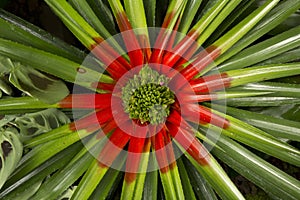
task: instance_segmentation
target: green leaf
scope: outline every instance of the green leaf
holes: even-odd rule
[[[91,83],[96,82],[102,81],[107,82],[114,82],[111,78],[96,71],[87,68],[79,64],[62,57],[46,52],[27,46],[10,41],[6,40],[0,38],[0,54],[12,58],[10,59],[16,60],[22,63],[22,64],[29,65],[34,68],[40,70],[58,77],[70,82],[76,82],[76,84],[84,86],[91,88]]]
[[[272,116],[278,118],[282,119],[286,119],[295,121],[300,122],[300,106],[292,104],[293,105],[282,105],[284,106],[266,108],[264,109],[259,111],[259,110],[256,112],[263,114]]]
[[[267,133],[246,123],[228,115],[221,113],[217,111],[212,112],[224,118],[230,122],[229,126],[224,129],[222,129],[213,125],[201,125],[209,128],[225,135],[258,150],[292,164],[300,167],[300,151],[296,148],[284,142],[283,142]]]
[[[61,151],[65,149],[69,146],[73,144],[81,139],[79,135],[81,133],[74,132],[74,133],[66,135],[66,136],[59,138],[55,140],[52,140],[42,145],[40,145],[34,148],[24,156],[22,158],[17,168],[14,172],[10,180],[11,182],[15,182],[23,177],[36,168]],[[85,131],[81,131],[82,134]]]
[[[26,147],[32,147],[36,146],[40,144],[46,143],[49,141],[50,141],[66,136],[64,135],[73,134],[75,131],[76,130],[79,137],[84,137],[92,133],[100,128],[100,126],[91,127],[91,124],[88,124],[83,127],[79,128],[76,127],[76,125],[77,121],[73,121],[75,122],[69,123],[51,130],[42,134],[36,136],[36,137],[29,139],[31,140],[24,141]],[[86,120],[90,118],[87,118],[91,116],[95,113],[89,113],[89,114],[85,116],[78,120],[78,121],[82,120]],[[75,125],[75,129],[74,127]]]
[[[145,182],[143,194],[143,200],[155,200],[157,199],[158,181],[158,171],[149,171],[151,172],[147,172]],[[150,157],[152,163],[156,162],[153,156]]]
[[[274,199],[296,199],[300,194],[300,182],[275,167],[248,150],[237,143],[224,136],[220,136],[217,134],[212,134],[213,137],[218,137],[218,141],[217,143],[221,148],[213,148],[212,153],[239,173],[263,189]]]
[[[300,63],[292,63],[290,64],[278,64],[263,66],[252,67],[243,69],[227,71],[226,74],[230,77],[231,81],[230,83],[230,87],[233,87],[245,84],[247,83],[256,82],[278,78],[291,76],[300,74]]]
[[[170,171],[162,173],[160,170],[160,176],[163,187],[165,197],[167,198],[165,199],[176,199],[176,193],[175,188],[173,184],[172,177]]]
[[[87,170],[87,171],[81,180],[73,195],[71,199],[76,200],[81,200],[88,199],[104,176],[108,170],[110,168],[106,167],[101,167],[99,161],[96,159],[94,159],[94,160]]]
[[[164,28],[168,29],[173,30],[176,24],[177,20],[181,19],[181,16],[186,5],[187,1],[181,0],[171,0],[169,3],[169,4],[166,15],[165,14],[164,24],[165,22],[164,26],[161,27]]]
[[[213,9],[215,5],[220,3],[223,0],[203,0],[203,2],[199,9],[196,17],[197,17],[195,21],[197,22],[202,19],[204,15],[206,15],[209,11],[213,10]]]
[[[133,29],[142,28],[143,30],[147,30],[147,23],[146,18],[144,5],[143,0],[124,0],[124,2],[125,10],[131,25]],[[147,32],[143,34],[148,36]],[[138,32],[140,31],[138,30],[137,30]]]
[[[226,113],[243,121],[247,123],[257,127],[264,130],[267,130],[268,133],[276,137],[289,139],[290,140],[300,141],[300,124],[297,122],[289,120],[277,118],[273,117],[269,115],[261,114],[253,112],[240,109],[234,108],[227,106],[226,108],[223,106],[218,105],[214,105],[213,108],[218,110],[221,111],[225,109],[226,109]]]
[[[166,160],[167,159],[171,159],[168,161],[171,162],[169,165],[164,168],[160,168],[159,173],[160,171],[160,176],[164,191],[164,193],[167,199],[180,199],[184,198],[184,195],[181,181],[176,161],[170,160],[175,157],[174,146],[171,142],[167,145],[173,145],[170,147],[161,149],[165,155]],[[159,159],[164,159],[156,156],[157,163]]]
[[[83,146],[80,141],[62,151],[57,154],[35,169],[30,173],[22,178],[18,179],[14,182],[8,180],[9,184],[5,184],[4,187],[5,189],[1,192],[0,197],[1,199],[10,200],[19,200],[30,199],[31,196],[36,193],[39,187],[36,183],[39,183],[45,179],[51,174],[61,168],[68,164],[70,161]]]
[[[13,98],[11,97],[0,99],[0,114],[15,113],[24,113],[29,112],[33,110],[39,110],[49,108],[55,108],[58,106],[56,105],[51,105],[44,103],[39,100],[35,98],[30,97],[26,96],[28,97],[19,97]]]
[[[95,159],[94,155],[98,155],[104,145],[102,144],[108,140],[102,140],[98,138],[96,133],[92,137],[88,137],[81,141],[85,147],[81,149],[66,166],[56,173],[46,181],[38,192],[33,198],[34,199],[39,200],[40,198],[55,199],[60,195],[80,177],[87,171],[89,167]],[[85,186],[86,181],[83,181],[83,185]],[[49,193],[49,188],[51,188],[51,193]],[[89,173],[87,176],[91,175]],[[93,181],[92,179],[88,181]],[[76,193],[79,194],[81,193]]]
[[[72,27],[76,26],[78,27],[73,30],[73,32],[76,36],[76,30],[78,33],[81,32],[80,26],[82,28],[86,27],[86,22],[90,24],[92,26],[91,27],[87,29],[91,31],[87,34],[89,34],[91,38],[85,38],[91,42],[87,43],[84,43],[88,49],[91,49],[91,45],[95,45],[97,44],[91,40],[93,40],[97,41],[97,39],[101,41],[103,39],[109,39],[105,41],[107,41],[117,50],[120,52],[120,55],[126,55],[123,49],[107,30],[106,28],[98,18],[90,6],[86,1],[78,0],[71,0],[70,3],[77,11],[86,21],[85,23],[77,14],[75,10],[71,9],[55,9],[58,14],[59,12],[59,14],[63,20],[66,20],[65,24],[71,28]],[[69,7],[64,4],[58,5],[63,8],[67,7]],[[73,21],[74,17],[79,19],[75,22]],[[98,37],[95,31],[99,33]],[[96,30],[92,30],[93,27]]]
[[[135,1],[129,0],[124,0],[125,11],[127,15],[129,21],[140,44],[140,46],[143,46],[144,48],[149,47],[150,49],[150,43],[148,31],[147,27],[147,23],[144,4],[142,0],[133,0]]]
[[[300,8],[300,2],[298,1],[291,0],[287,0],[282,2],[281,2],[272,10],[253,28],[238,42],[230,49],[227,53],[215,60],[215,64],[218,65],[234,55],[262,36],[267,33],[288,18],[289,16]]]
[[[228,1],[224,7],[223,6],[219,13],[216,13],[216,14],[212,22],[210,23],[209,24],[207,28],[206,27],[203,33],[200,33],[200,37],[197,40],[198,44],[201,45],[206,41],[209,37],[219,26],[234,9],[240,4],[241,0],[230,0],[232,1]],[[226,1],[224,0],[222,1],[219,2],[221,3],[225,3]],[[213,13],[218,11],[216,10],[212,10]],[[205,18],[204,18],[205,20],[207,19]]]
[[[206,181],[192,164],[187,159],[183,159],[185,168],[188,173],[190,180],[191,183],[194,189],[196,196],[197,194],[198,199],[216,200],[218,199],[210,184]]]
[[[64,0],[62,1],[55,1],[45,0],[45,1],[51,9],[55,12],[57,16],[59,16],[64,23],[68,22],[66,24],[68,27],[72,32],[76,29],[78,30],[80,29],[89,39],[100,38],[100,36],[85,20],[68,2]],[[77,34],[73,32],[73,34],[75,34],[76,35]],[[86,44],[88,43],[84,43],[82,44]],[[68,25],[72,25],[70,26],[68,26]],[[86,46],[89,47],[89,46],[90,45]],[[73,28],[75,29],[71,29],[72,28]]]
[[[95,189],[93,193],[90,197],[90,199],[100,199],[104,197],[105,197],[108,199],[110,199],[110,197],[114,197],[116,196],[115,193],[118,188],[120,182],[123,177],[122,174],[123,174],[121,171],[113,169],[114,168],[109,168],[109,169],[105,175],[102,180],[98,185],[96,189]]]
[[[287,105],[300,104],[300,98],[286,97],[281,97],[273,96],[275,97],[270,96],[272,97],[256,97],[238,98],[228,99],[226,103],[228,106],[239,107],[261,107],[276,106]]]
[[[177,199],[181,199],[185,198],[185,196],[183,190],[182,182],[180,177],[178,168],[177,163],[174,168],[170,169],[170,170],[172,177],[172,181],[176,192],[177,198]]]
[[[33,25],[22,19],[5,11],[0,9],[0,25],[1,27],[0,32],[1,38],[14,41],[26,45],[52,53],[66,58],[75,62],[81,63],[86,56],[84,52],[66,43],[58,38],[54,37],[47,32],[38,27]]]
[[[190,28],[190,27],[195,16],[202,2],[202,0],[188,0],[184,10],[182,18],[179,26],[178,31],[183,34],[186,34]]]
[[[9,62],[11,69],[9,80],[15,87],[29,95],[38,99],[46,103],[52,104],[57,102],[66,97],[69,93],[67,86],[60,80],[54,79],[47,76],[28,66],[24,66],[17,62],[11,62],[11,60],[7,58],[7,59],[4,58],[0,61],[0,65],[2,65]]]
[[[223,199],[237,199],[241,200],[244,199],[244,198],[240,192],[233,183],[222,168],[213,157],[209,154],[210,158],[209,157],[210,162],[206,165],[199,165],[199,163],[192,158],[189,154],[184,151],[185,155],[188,159],[194,166],[197,170],[203,177],[213,188],[219,196]]]
[[[8,125],[8,123],[12,122],[16,117],[15,115],[0,115],[0,128],[5,127],[3,126]]]
[[[1,95],[0,93],[0,99],[1,97],[2,92],[3,92],[8,95],[12,95],[13,93],[12,87],[10,85],[6,79],[4,79],[4,77],[0,75],[0,91]]]
[[[93,159],[92,155],[88,153],[86,153],[80,158],[75,161],[74,160],[74,159],[66,166],[64,168],[57,172],[44,183],[35,195],[31,197],[31,200],[49,199],[50,200],[55,199],[60,195],[70,186],[86,171],[88,167],[91,163]]]
[[[273,57],[258,63],[256,65],[260,66],[268,64],[283,63],[287,63],[292,61],[296,61],[300,59],[300,48],[296,48],[296,49],[288,51]]]
[[[36,179],[35,181],[25,185],[27,186],[25,190],[26,191],[18,191],[21,193],[15,193],[6,195],[4,198],[1,199],[6,200],[26,200],[30,199],[30,197],[34,195],[40,187],[43,181],[43,179]]]
[[[216,100],[227,99],[243,97],[261,96],[272,93],[273,92],[263,91],[249,91],[237,90],[233,90],[235,91],[231,91],[217,92],[206,95],[200,95],[200,102],[202,98],[203,99],[211,99],[214,101]]]
[[[88,199],[93,193],[97,186],[105,189],[103,195],[108,194],[110,189],[106,184],[102,185],[102,182],[107,180],[106,176],[109,171],[109,167],[100,164],[100,163],[97,159],[97,157],[107,142],[107,138],[99,138],[96,133],[91,137],[86,139],[86,141],[83,141],[85,148],[83,148],[81,152],[80,151],[68,165],[71,165],[81,159],[85,154],[89,154],[93,156],[93,160],[91,161],[91,165],[89,165],[85,174],[82,178],[71,199]],[[122,157],[119,155],[118,159],[115,159],[119,161],[113,166],[119,167],[121,169],[126,159],[126,156],[122,155]],[[116,176],[118,174],[112,173]],[[101,186],[99,186],[99,181],[101,184]],[[93,195],[99,195],[98,193]],[[101,179],[105,178],[105,180]],[[111,182],[108,184],[112,184]]]
[[[68,123],[70,123],[70,119],[62,112],[60,110],[54,109],[47,109],[42,111],[34,113],[27,113],[24,115],[15,118],[14,122],[20,131],[21,137],[22,137],[22,141],[27,140],[30,138],[49,131],[53,129],[57,128]]]
[[[300,15],[299,10],[289,16],[286,20],[276,27],[269,32],[269,34],[276,34],[281,33],[287,30],[300,25],[299,20],[300,22]]]
[[[94,48],[94,47],[98,45],[98,42],[100,42],[105,38],[102,36],[95,30],[89,24],[68,2],[64,1],[49,1],[47,0],[45,1],[55,13],[63,22],[68,28],[81,42],[86,48],[90,50]],[[124,54],[123,51],[118,44],[113,38],[110,43],[120,52],[120,56]],[[85,5],[88,7],[87,3]]]
[[[222,53],[226,51],[231,47],[237,42],[247,33],[274,7],[280,1],[278,0],[268,0],[264,5],[260,7],[249,15],[241,22],[225,34],[222,37],[212,44],[212,46],[215,46],[221,49]]]
[[[121,196],[121,199],[127,200],[128,199],[142,199],[143,194],[143,190],[146,176],[148,164],[149,164],[150,150],[150,142],[147,142],[147,144],[145,144],[145,147],[143,152],[141,156],[139,166],[138,173],[136,173],[136,178],[135,180],[131,182],[127,182],[124,178]]]
[[[18,137],[18,133],[16,129],[12,128],[2,129],[1,127],[0,132],[0,147],[1,145],[0,152],[0,190],[3,185],[12,172],[13,172],[21,158],[23,150],[23,146]]]
[[[208,46],[205,44],[210,44],[212,43],[224,34],[225,32],[226,31],[235,25],[236,25],[238,20],[237,19],[242,15],[246,16],[245,14],[249,9],[249,8],[253,3],[256,0],[249,0],[247,1],[241,1],[241,3],[229,14],[217,28],[217,31],[215,31],[210,35],[208,39],[205,43],[204,46]],[[250,11],[249,13],[246,14],[250,14]]]
[[[56,200],[61,200],[70,199],[72,196],[74,192],[74,190],[78,187],[76,186],[71,186],[61,194]]]
[[[190,32],[192,31],[192,32],[194,31],[198,34],[196,35],[201,35],[209,25],[216,17],[222,10],[228,2],[228,0],[215,0],[213,1],[209,1],[208,3],[202,12],[203,12],[203,15],[191,29]]]
[[[98,18],[88,3],[88,2],[80,0],[70,0],[69,2],[93,28],[104,38],[106,39],[110,37],[111,37],[111,35],[106,28]]]
[[[221,55],[228,51],[229,49],[246,35],[255,25],[259,23],[266,14],[270,12],[271,9],[275,6],[276,6],[279,1],[280,0],[268,0],[266,3],[254,11],[238,24],[226,33],[216,41],[207,48],[212,48],[216,51],[220,51],[219,54]],[[206,73],[216,66],[216,64],[220,64],[219,63],[215,61],[215,62],[206,67],[201,74],[202,75]]]
[[[87,0],[88,3],[102,23],[106,28],[112,35],[117,34],[116,28],[115,30],[116,25],[114,21],[112,12],[111,11],[107,5],[106,6],[105,1],[101,0]]]
[[[155,14],[156,10],[156,0],[152,1],[147,0],[143,0],[144,5],[145,9],[146,20],[147,20],[148,27],[155,27],[155,22],[156,18]]]
[[[243,68],[255,64],[259,62],[283,53],[287,51],[295,48],[300,46],[300,26],[298,26],[274,37],[252,46],[242,51],[231,58],[221,65],[216,68],[217,70],[223,72],[229,70]]]
[[[182,184],[184,195],[185,198],[191,200],[196,200],[196,198],[192,187],[191,182],[189,178],[188,173],[182,160],[182,158],[178,158],[180,159],[177,159],[177,163],[179,171]]]
[[[280,96],[291,97],[295,97],[300,98],[300,84],[278,83],[280,82],[261,82],[257,83],[251,83],[237,87],[229,89],[228,91],[242,90],[245,91],[256,91],[273,92],[273,96],[275,94]]]

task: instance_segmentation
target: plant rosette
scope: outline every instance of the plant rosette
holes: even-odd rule
[[[180,71],[185,68],[180,62],[191,59],[179,54],[174,49],[159,43],[161,33],[166,33],[163,39],[185,37],[191,46],[197,46],[197,49],[202,49],[201,55],[204,64],[213,64],[213,58],[191,38],[175,31],[157,28],[149,28],[145,31],[140,29],[125,31],[99,43],[86,58],[81,66],[85,66],[96,57],[103,62],[97,71],[101,73],[110,72],[113,80],[111,83],[101,83],[100,76],[93,93],[83,94],[81,88],[73,86],[72,99],[65,99],[71,102],[75,120],[80,118],[78,110],[83,107],[94,109],[94,113],[74,123],[74,127],[78,130],[82,129],[82,125],[97,126],[98,138],[102,138],[107,141],[102,143],[98,149],[102,149],[100,153],[91,152],[98,161],[103,165],[133,174],[149,172],[161,169],[166,169],[170,166],[186,151],[193,151],[193,157],[203,164],[209,160],[209,151],[216,142],[217,138],[211,138],[206,148],[196,139],[199,123],[206,124],[210,123],[224,128],[229,124],[228,120],[203,108],[199,107],[198,103],[208,101],[212,103],[215,99],[211,93],[224,91],[227,81],[218,82],[224,74],[214,74],[214,79],[207,81],[201,77],[191,79],[190,73],[195,74],[198,69],[191,64],[187,67],[193,69],[183,75]],[[113,44],[117,40],[119,45],[124,39],[122,49],[127,49],[126,55],[135,54],[135,60],[142,59],[142,65],[124,67],[120,64],[118,70],[112,68],[119,64],[120,56],[116,53],[107,58],[103,59],[99,51],[106,49],[108,44]],[[179,63],[168,66],[156,61],[158,57],[145,57],[146,53],[138,54],[147,51],[161,51],[171,56],[176,55]],[[137,46],[131,45],[129,39],[137,32],[147,32],[152,40]],[[149,162],[147,168],[140,168],[139,163],[142,156],[147,156],[149,160],[156,160],[156,162]],[[196,93],[193,88],[195,82],[198,83],[202,81],[202,91]],[[173,147],[177,142],[182,148],[180,151],[174,152]],[[122,157],[127,157],[126,168],[121,167]],[[78,69],[78,79],[81,80],[81,76],[85,74],[84,70]]]
[[[7,149],[0,154],[1,159],[0,176],[3,185],[0,191],[0,199],[54,199],[67,195],[74,199],[105,199],[120,193],[120,199],[218,199],[217,195],[223,199],[244,199],[243,195],[220,164],[219,160],[261,188],[273,199],[297,199],[300,195],[300,182],[260,157],[261,154],[271,156],[296,167],[300,167],[300,151],[294,144],[300,141],[300,126],[295,118],[299,113],[300,86],[295,79],[300,73],[299,55],[300,37],[300,27],[296,26],[279,33],[271,31],[286,20],[300,8],[300,1],[284,0],[251,1],[231,0],[204,1],[166,0],[153,1],[133,0],[84,1],[78,0],[44,1],[90,53],[84,52],[54,37],[37,27],[4,11],[0,11],[0,74],[0,88],[3,93],[0,103],[0,114],[15,114],[34,113],[29,124],[40,121],[42,126],[36,126],[37,130],[21,138],[25,152],[21,160],[17,153],[23,149],[11,142],[11,154],[3,156]],[[12,90],[21,90],[26,96],[10,97]],[[9,126],[14,126],[21,130],[15,120],[9,122]],[[40,112],[46,109],[53,114]],[[74,88],[67,87],[68,81]],[[59,115],[54,109],[61,109]],[[121,186],[121,192],[116,192]]]

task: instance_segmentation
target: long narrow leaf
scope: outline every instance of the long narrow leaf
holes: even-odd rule
[[[185,166],[182,160],[182,158],[181,158],[177,160],[178,167],[179,173],[180,171],[180,176],[182,183],[183,190],[185,198],[192,200],[196,200],[196,198],[190,181],[187,170],[186,171]]]
[[[202,0],[188,0],[187,4],[184,10],[183,16],[182,17],[181,22],[179,26],[178,31],[184,34],[186,34],[188,31],[191,25],[195,15],[196,15],[197,11],[199,8],[202,2]]]
[[[122,175],[123,175],[121,171],[114,169],[110,168],[96,188],[93,193],[90,197],[90,199],[98,199],[105,198],[109,199],[111,196],[116,197],[116,193],[115,193],[118,188],[120,182],[123,177]]]
[[[56,173],[43,184],[36,194],[30,199],[35,200],[39,200],[43,198],[51,199],[55,199],[64,191],[76,181],[86,170],[91,163],[93,159],[92,155],[88,153],[86,153],[86,154],[75,162],[66,166],[66,167]]]
[[[199,199],[217,200],[218,199],[213,189],[210,184],[206,181],[205,180],[201,175],[195,168],[192,164],[193,163],[189,162],[186,158],[184,159],[183,159],[185,167],[187,171],[190,178],[190,181],[194,189],[194,191],[198,198]]]
[[[277,95],[281,96],[290,97],[295,97],[300,98],[300,85],[298,84],[283,83],[275,82],[261,82],[257,83],[251,83],[234,88],[233,87],[230,91],[240,90],[255,91],[259,91],[272,92]]]
[[[214,154],[223,161],[235,170],[250,180],[263,189],[273,198],[278,199],[296,199],[300,194],[300,185],[299,181],[298,181],[257,156],[237,143],[224,136],[218,137],[218,144],[221,149],[217,148],[212,149],[212,153]]]
[[[221,129],[216,127],[212,125],[200,125],[202,126],[206,126],[221,133],[225,134],[225,135],[241,142],[245,144],[261,151],[268,154],[295,165],[300,167],[300,151],[287,143],[283,142],[267,133],[246,123],[228,115],[215,111],[213,111],[217,114],[229,120],[230,124],[226,129]]]
[[[146,18],[148,26],[151,27],[155,27],[156,15],[156,1],[153,1],[143,0],[145,11]]]
[[[47,104],[35,98],[29,97],[19,97],[15,98],[11,98],[1,99],[0,102],[0,114],[4,114],[5,113],[14,111],[18,113],[21,113],[32,110],[36,110],[50,108],[54,108],[57,106]]]
[[[146,176],[144,189],[143,194],[143,198],[141,199],[145,200],[149,199],[152,200],[156,200],[157,198],[158,179],[158,171],[154,170],[156,171],[147,172]],[[151,160],[154,164],[155,160],[153,156],[152,155],[149,160]]]
[[[93,70],[87,68],[79,64],[62,57],[52,54],[17,43],[8,40],[0,39],[0,54],[10,57],[11,59],[20,61],[22,63],[27,64],[37,69],[61,78],[66,81],[75,82],[75,79],[77,84],[92,88],[91,83],[96,83],[100,81],[109,82],[114,81],[109,77]],[[47,60],[47,62],[44,61]]]
[[[25,197],[25,195],[29,195],[28,198],[30,198],[36,191],[36,190],[29,192],[31,193],[28,192],[31,185],[33,185],[37,182],[39,183],[40,180],[43,180],[52,173],[68,164],[68,163],[82,147],[82,143],[78,142],[62,151],[57,154],[38,167],[30,173],[22,178],[13,182],[9,181],[10,184],[8,184],[4,186],[5,190],[1,191],[0,198],[13,199],[21,199]]]
[[[264,130],[267,130],[268,133],[276,137],[281,138],[285,138],[291,140],[300,141],[300,126],[298,122],[290,121],[292,120],[281,119],[266,115],[248,111],[227,106],[226,109],[226,113],[252,125]],[[220,111],[224,109],[225,109],[225,107],[218,105],[214,105],[214,109],[216,109]]]
[[[75,9],[73,9],[71,5],[66,1],[65,0],[59,1],[53,1],[45,0],[45,2],[55,11],[58,16],[62,17],[65,22],[68,21],[69,21],[78,29],[80,29],[91,38],[99,38],[101,37],[84,19],[77,13]]]
[[[237,70],[227,71],[226,73],[231,80],[230,87],[234,87],[240,85],[247,84],[245,83],[257,82],[272,79],[296,75],[300,74],[300,64],[298,63],[293,63],[291,64],[279,64],[263,66],[254,67]]]
[[[218,66],[217,68],[219,71],[223,71],[235,69],[242,68],[249,66],[282,53],[300,46],[300,26],[287,31],[272,38],[264,41],[258,44],[252,46],[242,51],[234,56],[223,64]]]
[[[211,53],[215,53],[219,52],[218,55],[223,54],[242,38],[245,35],[269,12],[275,6],[276,6],[279,1],[280,0],[268,0],[264,5],[260,7],[249,15],[242,21],[237,25],[208,47],[213,49]],[[206,67],[206,69],[200,74],[204,74],[210,70],[215,66],[211,65]]]
[[[241,0],[240,0],[229,1],[226,5],[221,11],[214,19],[205,30],[199,37],[197,40],[198,44],[201,45],[206,41],[209,37],[219,26],[233,10],[240,4]]]
[[[78,133],[74,132],[73,134],[70,134],[62,138],[60,138],[56,140],[51,141],[43,145],[37,147],[32,150],[24,156],[20,162],[18,167],[17,168],[14,172],[10,180],[11,182],[15,182],[20,179],[26,175],[34,169],[39,166],[50,158],[52,157],[62,150],[73,144],[79,140],[80,140],[80,135],[79,137]]]
[[[248,32],[276,5],[279,1],[277,0],[268,0],[264,5],[260,7],[248,16],[245,19],[219,39],[214,43],[212,45],[217,47],[220,48],[222,52],[226,51],[238,41]]]
[[[300,104],[300,98],[286,97],[282,96],[284,97],[270,96],[272,97],[256,97],[238,98],[228,99],[227,101],[227,105],[235,107],[262,107],[287,105]]]
[[[58,38],[54,37],[47,32],[27,22],[22,19],[11,14],[3,10],[0,10],[0,24],[1,28],[0,33],[1,37],[6,39],[15,41],[19,43],[27,45],[64,57],[76,62],[80,63],[84,60],[85,56],[86,56],[84,52],[76,48],[71,46]],[[15,34],[10,34],[12,30]]]
[[[248,1],[242,1],[224,20],[218,27],[217,30],[219,31],[216,31],[210,35],[207,41],[205,42],[204,46],[206,46],[205,44],[210,44],[217,40],[223,34],[231,27],[234,26],[235,23],[240,16],[241,18],[241,15],[244,15],[248,8],[252,5],[255,0],[252,0]]]
[[[209,183],[214,189],[217,193],[219,195],[225,198],[230,199],[239,199],[241,200],[245,198],[242,195],[236,187],[231,181],[227,175],[223,170],[219,164],[217,162],[211,155],[210,158],[210,162],[208,165],[202,166],[197,163],[189,154],[185,153],[186,156],[189,160],[194,166],[203,176]]]
[[[274,64],[276,63],[287,63],[292,61],[296,61],[300,59],[300,48],[295,48],[297,49],[291,50],[289,51],[273,57],[263,61],[259,63],[256,64],[258,65]]]
[[[237,43],[225,54],[217,59],[215,62],[217,65],[223,62],[240,51],[259,38],[268,32],[288,18],[289,16],[300,8],[300,1],[288,0],[282,2],[272,10],[246,35]]]
[[[113,17],[113,15],[111,11],[108,7],[103,0],[87,0],[88,3],[95,13],[96,15],[109,32],[113,35],[117,34],[117,32],[115,28],[115,23]]]
[[[92,9],[86,1],[72,0],[70,2],[76,9],[84,18],[102,37],[106,39],[109,37],[111,37],[111,35],[106,28],[102,23],[97,17],[95,13],[94,13]]]

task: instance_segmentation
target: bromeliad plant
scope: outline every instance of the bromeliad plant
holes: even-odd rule
[[[245,199],[215,158],[220,160],[264,190],[273,199],[297,199],[300,195],[300,182],[261,158],[269,155],[296,166],[300,167],[300,151],[291,142],[300,142],[300,126],[298,120],[280,116],[287,111],[297,113],[300,95],[300,84],[291,83],[300,72],[299,54],[300,38],[300,26],[282,27],[283,22],[290,19],[300,7],[300,0],[280,0],[259,1],[225,0],[202,1],[196,0],[162,0],[158,1],[80,0],[58,1],[44,0],[85,47],[90,51],[89,55],[51,36],[42,30],[4,11],[0,12],[0,48],[1,88],[4,93],[11,94],[10,84],[22,91],[24,95],[4,96],[0,101],[0,113],[6,117],[1,120],[0,199],[58,199],[68,196],[72,199],[100,199],[111,198],[119,194],[122,199],[219,199]],[[75,83],[72,91],[66,86],[66,82]],[[66,113],[73,122],[66,121]],[[157,27],[154,32],[146,27]],[[120,33],[118,39],[111,36]],[[24,151],[21,159],[22,143]],[[46,129],[40,129],[49,123]]]

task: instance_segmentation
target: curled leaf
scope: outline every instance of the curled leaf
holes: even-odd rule
[[[23,147],[17,135],[17,130],[12,128],[8,128],[5,130],[0,130],[0,188],[1,188],[11,173],[12,173],[20,159],[22,155]]]
[[[70,122],[70,119],[62,112],[58,110],[53,108],[54,109],[49,109],[38,112],[32,113],[28,113],[22,116],[16,118],[14,122],[19,129],[20,129],[20,133],[23,137],[27,137],[31,138],[33,136],[40,135],[38,134],[44,133]],[[25,139],[27,138],[23,138],[21,139]]]
[[[60,80],[54,79],[47,76],[43,74],[32,68],[23,66],[19,63],[15,63],[14,68],[10,75],[9,79],[12,84],[19,89],[29,95],[37,98],[44,102],[51,104],[51,103],[55,103],[67,96],[69,93],[69,91],[65,84]]]

